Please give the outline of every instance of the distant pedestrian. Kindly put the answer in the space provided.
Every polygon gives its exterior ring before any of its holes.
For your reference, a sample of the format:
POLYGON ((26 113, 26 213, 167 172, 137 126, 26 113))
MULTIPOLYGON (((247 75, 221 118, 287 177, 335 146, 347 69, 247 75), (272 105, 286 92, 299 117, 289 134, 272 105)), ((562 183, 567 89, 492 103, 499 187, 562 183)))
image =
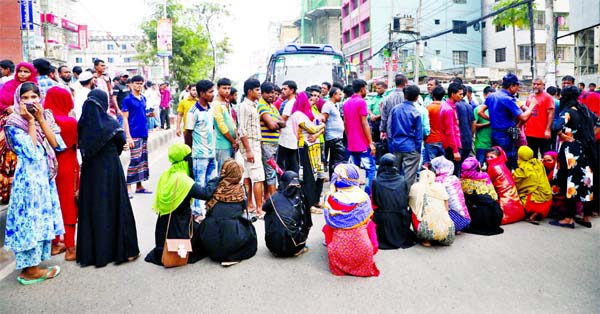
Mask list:
POLYGON ((15 70, 15 66, 12 60, 5 59, 0 61, 0 86, 12 79, 13 79, 15 70))
POLYGON ((394 107, 404 101, 404 94, 403 90, 408 82, 407 78, 403 74, 399 74, 395 76, 395 83, 396 89, 392 93, 387 96, 381 104, 381 114, 380 135, 382 139, 386 138, 389 131, 389 122, 388 122, 391 111, 394 107))
MULTIPOLYGON (((441 86, 437 86, 432 89, 430 96, 431 100, 427 106, 430 123, 430 134, 425 139, 424 147, 426 151, 423 162, 425 164, 429 164, 432 159, 444 155, 443 144, 442 146, 444 136, 442 129, 440 111, 443 98, 445 94, 445 89, 441 86)), ((428 81, 428 88, 430 83, 428 81)))
POLYGON ((139 255, 135 220, 130 201, 127 195, 127 188, 122 166, 119 157, 122 151, 129 149, 125 134, 119 123, 106 113, 109 105, 108 94, 100 90, 92 90, 84 104, 82 116, 78 123, 78 140, 82 158, 79 200, 79 206, 77 238, 77 263, 83 266, 94 265, 101 268, 111 262, 120 263, 135 260, 139 255))
POLYGON ((187 93, 187 97, 180 100, 177 107, 177 111, 178 115, 176 121, 176 135, 181 137, 185 129, 187 118, 187 114, 190 110, 195 104, 197 100, 197 93, 196 86, 192 85, 189 89, 189 93, 187 93))
POLYGON ((50 88, 58 85, 58 82, 49 77, 50 74, 53 67, 49 61, 43 58, 39 58, 32 61, 35 67, 39 76, 38 75, 37 81, 41 91, 42 103, 43 103, 45 96, 47 92, 50 88))
POLYGON ((170 111, 171 93, 169 88, 169 84, 166 82, 160 83, 159 89, 161 97, 160 104, 160 125, 161 129, 170 129, 170 111))

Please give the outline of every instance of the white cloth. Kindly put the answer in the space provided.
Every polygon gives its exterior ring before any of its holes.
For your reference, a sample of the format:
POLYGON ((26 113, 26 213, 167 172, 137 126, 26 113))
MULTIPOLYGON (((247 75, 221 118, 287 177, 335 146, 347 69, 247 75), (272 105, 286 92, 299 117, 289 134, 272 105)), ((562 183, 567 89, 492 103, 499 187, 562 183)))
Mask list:
POLYGON ((81 87, 80 89, 76 90, 74 100, 74 110, 76 119, 79 120, 81 116, 82 112, 82 108, 84 103, 86 100, 88 95, 91 90, 89 88, 85 87, 81 87))
POLYGON ((294 99, 287 102, 282 113, 282 116, 288 116, 288 122, 285 127, 281 130, 279 140, 279 145, 289 149, 298 149, 298 141, 297 134, 294 134, 294 129, 291 122, 292 110, 296 99, 294 99))

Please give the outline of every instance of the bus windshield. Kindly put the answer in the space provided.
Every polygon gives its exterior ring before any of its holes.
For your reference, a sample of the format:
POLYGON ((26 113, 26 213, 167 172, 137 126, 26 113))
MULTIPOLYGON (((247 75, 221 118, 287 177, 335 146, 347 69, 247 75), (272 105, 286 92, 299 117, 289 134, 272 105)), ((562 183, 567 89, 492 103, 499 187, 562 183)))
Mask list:
POLYGON ((299 90, 303 90, 306 87, 312 85, 320 85, 323 81, 338 82, 345 83, 344 77, 345 71, 344 59, 340 55, 326 54, 321 54, 302 53, 298 54, 285 54, 277 56, 274 65, 274 78, 273 82, 280 87, 285 80, 294 80, 298 86, 299 90))

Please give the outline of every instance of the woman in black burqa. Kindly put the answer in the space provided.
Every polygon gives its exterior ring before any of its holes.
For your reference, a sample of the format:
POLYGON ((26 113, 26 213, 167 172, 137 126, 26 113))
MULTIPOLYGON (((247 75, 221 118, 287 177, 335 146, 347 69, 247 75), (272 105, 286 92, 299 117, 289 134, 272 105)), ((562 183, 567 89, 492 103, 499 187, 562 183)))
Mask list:
POLYGON ((416 234, 410 229, 411 219, 411 215, 408 205, 408 200, 409 188, 403 176, 400 175, 398 170, 394 165, 396 162, 396 158, 393 154, 387 153, 380 160, 376 178, 373 182, 371 188, 374 213, 373 220, 377 227, 377 237, 380 249, 389 249, 408 248, 416 244, 416 234))
POLYGON ((103 90, 93 90, 89 94, 87 99, 84 103, 81 117, 78 123, 78 143, 82 158, 80 181, 78 221, 76 262, 83 266, 94 265, 99 268, 111 262, 120 263, 135 260, 139 255, 135 221, 127 191, 124 174, 119 156, 123 150, 128 149, 124 131, 118 122, 107 114, 108 104, 108 95, 103 90))
POLYGON ((267 247, 274 255, 284 257, 297 256, 307 251, 306 242, 312 223, 311 215, 309 208, 308 200, 304 197, 297 173, 292 171, 286 171, 279 180, 279 187, 277 192, 273 195, 264 203, 263 208, 266 214, 264 218, 265 226, 265 240, 267 247))

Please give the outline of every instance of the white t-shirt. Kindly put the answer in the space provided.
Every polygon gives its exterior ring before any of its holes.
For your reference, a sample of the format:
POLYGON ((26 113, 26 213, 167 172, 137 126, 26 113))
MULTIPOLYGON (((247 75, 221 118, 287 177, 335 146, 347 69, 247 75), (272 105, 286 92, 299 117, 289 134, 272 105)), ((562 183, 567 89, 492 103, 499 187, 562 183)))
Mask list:
POLYGON ((74 103, 74 110, 76 118, 79 122, 82 112, 82 108, 84 103, 87 99, 88 94, 91 90, 86 87, 82 87, 75 92, 74 103))
POLYGON ((291 122, 292 111, 295 101, 295 97, 293 100, 289 100, 286 104, 282 112, 282 116, 287 116, 288 118, 286 125, 286 127, 280 130, 279 145, 289 149, 298 149, 298 139, 296 134, 294 134, 294 129, 291 122))

